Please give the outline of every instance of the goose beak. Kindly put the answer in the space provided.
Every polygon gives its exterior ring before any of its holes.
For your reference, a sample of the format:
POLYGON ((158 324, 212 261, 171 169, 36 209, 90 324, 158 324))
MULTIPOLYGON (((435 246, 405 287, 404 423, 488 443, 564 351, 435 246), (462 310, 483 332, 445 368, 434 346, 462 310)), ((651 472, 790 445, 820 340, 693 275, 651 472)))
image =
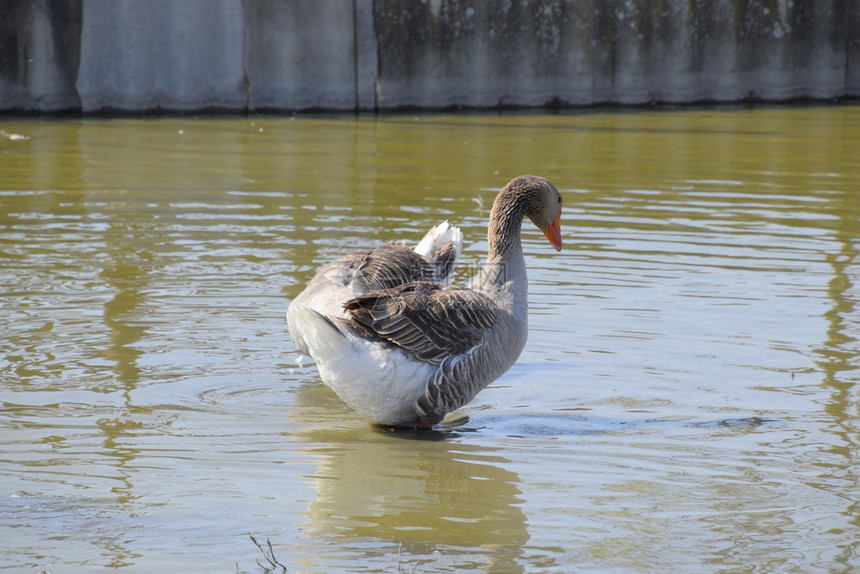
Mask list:
POLYGON ((555 249, 556 251, 560 251, 562 248, 562 243, 560 227, 560 222, 561 214, 543 231, 546 237, 555 249))

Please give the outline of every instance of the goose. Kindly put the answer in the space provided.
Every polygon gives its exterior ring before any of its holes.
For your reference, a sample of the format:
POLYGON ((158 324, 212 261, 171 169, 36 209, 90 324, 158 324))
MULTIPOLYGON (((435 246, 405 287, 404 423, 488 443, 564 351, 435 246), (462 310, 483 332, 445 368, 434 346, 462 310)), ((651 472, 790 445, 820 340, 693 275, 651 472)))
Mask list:
POLYGON ((451 285, 445 282, 462 247, 462 232, 445 222, 431 229, 414 249, 394 243, 350 254, 326 264, 287 308, 288 329, 299 351, 314 360, 323 382, 364 419, 379 426, 430 429, 448 414, 471 401, 476 394, 507 371, 517 361, 526 343, 528 331, 527 275, 521 240, 522 223, 527 216, 559 252, 562 247, 560 224, 562 197, 554 185, 542 177, 525 175, 512 179, 496 196, 489 216, 487 261, 468 286, 451 285))

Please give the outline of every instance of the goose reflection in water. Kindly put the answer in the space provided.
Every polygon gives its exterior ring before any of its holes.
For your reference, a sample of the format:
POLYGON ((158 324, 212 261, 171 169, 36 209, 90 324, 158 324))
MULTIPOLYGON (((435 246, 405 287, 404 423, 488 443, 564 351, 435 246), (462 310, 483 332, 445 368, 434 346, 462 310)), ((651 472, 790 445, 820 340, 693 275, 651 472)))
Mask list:
POLYGON ((517 560, 529 538, 517 474, 507 469, 511 462, 493 450, 460 442, 457 430, 387 432, 367 425, 350 413, 327 388, 310 382, 299 387, 292 421, 302 428, 292 435, 297 441, 309 443, 303 453, 316 460, 316 471, 309 476, 317 496, 308 503, 303 533, 313 545, 324 544, 327 549, 306 553, 318 568, 336 555, 338 547, 364 548, 366 561, 378 560, 387 565, 399 557, 405 565, 419 563, 424 571, 432 571, 434 562, 438 567, 453 566, 466 560, 471 564, 484 562, 488 571, 522 572, 517 560))

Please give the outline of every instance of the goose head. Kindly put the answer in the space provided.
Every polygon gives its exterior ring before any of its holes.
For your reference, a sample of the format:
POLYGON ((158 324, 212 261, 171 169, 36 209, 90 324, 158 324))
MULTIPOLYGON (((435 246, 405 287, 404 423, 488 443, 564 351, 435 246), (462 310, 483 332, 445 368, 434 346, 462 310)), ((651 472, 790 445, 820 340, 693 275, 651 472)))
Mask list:
POLYGON ((544 234, 556 251, 561 251, 562 245, 560 223, 563 200, 559 192, 552 183, 543 178, 532 176, 524 176, 522 177, 538 180, 531 183, 537 188, 534 202, 529 202, 525 214, 544 234))
POLYGON ((496 198, 491 212, 489 233, 491 252, 496 247, 498 251, 506 251, 505 246, 510 244, 511 236, 520 232, 520 225, 524 217, 528 217, 544 234, 554 248, 559 252, 562 247, 560 221, 563 200, 560 193, 552 183, 542 177, 525 175, 513 179, 503 188, 496 198))

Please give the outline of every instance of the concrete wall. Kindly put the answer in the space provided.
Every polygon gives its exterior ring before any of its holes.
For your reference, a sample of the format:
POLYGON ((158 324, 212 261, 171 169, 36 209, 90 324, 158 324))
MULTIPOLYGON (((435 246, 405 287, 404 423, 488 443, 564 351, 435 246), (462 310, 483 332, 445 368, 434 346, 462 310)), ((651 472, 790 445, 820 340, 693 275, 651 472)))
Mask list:
POLYGON ((210 110, 391 109, 404 107, 581 105, 617 103, 771 100, 860 96, 860 2, 853 0, 382 0, 0 0, 0 112, 210 110))

